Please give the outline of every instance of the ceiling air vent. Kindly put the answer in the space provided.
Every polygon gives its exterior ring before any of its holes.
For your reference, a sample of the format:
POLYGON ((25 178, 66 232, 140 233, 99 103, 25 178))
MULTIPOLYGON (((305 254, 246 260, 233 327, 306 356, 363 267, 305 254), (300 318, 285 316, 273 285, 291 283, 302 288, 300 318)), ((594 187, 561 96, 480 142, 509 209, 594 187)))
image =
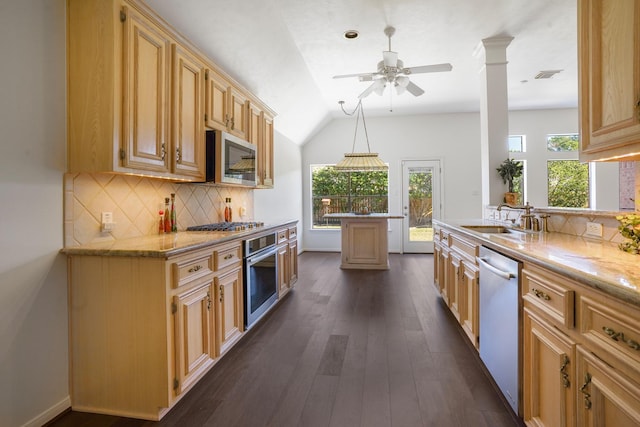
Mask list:
POLYGON ((564 70, 546 70, 544 71, 540 71, 535 77, 535 79, 548 79, 552 77, 556 74, 564 70))

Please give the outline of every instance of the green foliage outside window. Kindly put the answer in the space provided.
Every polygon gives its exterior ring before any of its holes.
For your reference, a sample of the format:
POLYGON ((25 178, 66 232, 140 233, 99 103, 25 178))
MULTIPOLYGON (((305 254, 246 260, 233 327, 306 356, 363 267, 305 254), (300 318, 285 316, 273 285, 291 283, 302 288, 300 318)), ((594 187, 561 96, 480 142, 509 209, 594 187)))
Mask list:
POLYGON ((589 208, 589 169, 588 164, 582 164, 576 160, 555 160, 547 162, 548 174, 548 206, 559 207, 589 208))
POLYGON ((578 134, 569 134, 567 135, 549 135, 547 138, 547 147, 548 151, 562 152, 573 151, 577 151, 579 147, 579 138, 578 134))
POLYGON ((383 213, 388 213, 388 171, 350 172, 343 172, 335 171, 333 166, 312 166, 312 211, 314 228, 321 227, 339 226, 339 220, 328 220, 322 217, 326 213, 338 213, 359 212, 365 205, 370 212, 383 213))

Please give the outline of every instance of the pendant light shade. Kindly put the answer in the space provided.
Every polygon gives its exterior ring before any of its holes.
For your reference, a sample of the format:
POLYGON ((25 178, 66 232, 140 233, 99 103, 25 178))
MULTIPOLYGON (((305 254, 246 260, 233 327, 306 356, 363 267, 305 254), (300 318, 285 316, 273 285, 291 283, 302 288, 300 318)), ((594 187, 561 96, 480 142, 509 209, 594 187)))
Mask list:
POLYGON ((352 115, 357 111, 356 124, 354 135, 352 150, 352 153, 345 153, 344 158, 337 163, 334 167, 335 170, 345 172, 378 171, 384 171, 388 170, 388 166, 378 157, 378 153, 371 153, 362 104, 362 100, 360 100, 354 112, 350 114, 345 111, 342 103, 340 104, 345 114, 352 115), (361 115, 366 139, 368 152, 364 153, 355 153, 355 145, 358 127, 358 122, 361 115))

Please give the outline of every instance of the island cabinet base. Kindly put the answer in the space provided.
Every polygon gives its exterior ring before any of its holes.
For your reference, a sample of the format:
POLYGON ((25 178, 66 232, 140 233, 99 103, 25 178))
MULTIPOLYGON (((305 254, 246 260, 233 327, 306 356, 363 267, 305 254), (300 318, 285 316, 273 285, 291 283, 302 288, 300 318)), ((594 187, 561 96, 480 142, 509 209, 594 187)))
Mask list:
POLYGON ((363 219, 355 218, 341 218, 342 244, 342 248, 341 269, 376 269, 385 270, 389 269, 388 252, 388 241, 387 234, 388 222, 387 218, 374 218, 368 217, 363 219))

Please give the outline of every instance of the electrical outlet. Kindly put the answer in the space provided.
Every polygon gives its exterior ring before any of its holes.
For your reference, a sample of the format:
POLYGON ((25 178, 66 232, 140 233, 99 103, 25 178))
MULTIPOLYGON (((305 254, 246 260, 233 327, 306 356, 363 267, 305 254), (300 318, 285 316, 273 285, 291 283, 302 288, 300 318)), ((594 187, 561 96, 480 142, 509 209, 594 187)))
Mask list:
POLYGON ((110 232, 115 228, 115 224, 113 221, 113 213, 111 212, 102 212, 101 217, 101 232, 110 232))
POLYGON ((587 222, 586 225, 586 234, 590 236, 601 237, 603 236, 603 228, 602 224, 593 222, 587 222))

